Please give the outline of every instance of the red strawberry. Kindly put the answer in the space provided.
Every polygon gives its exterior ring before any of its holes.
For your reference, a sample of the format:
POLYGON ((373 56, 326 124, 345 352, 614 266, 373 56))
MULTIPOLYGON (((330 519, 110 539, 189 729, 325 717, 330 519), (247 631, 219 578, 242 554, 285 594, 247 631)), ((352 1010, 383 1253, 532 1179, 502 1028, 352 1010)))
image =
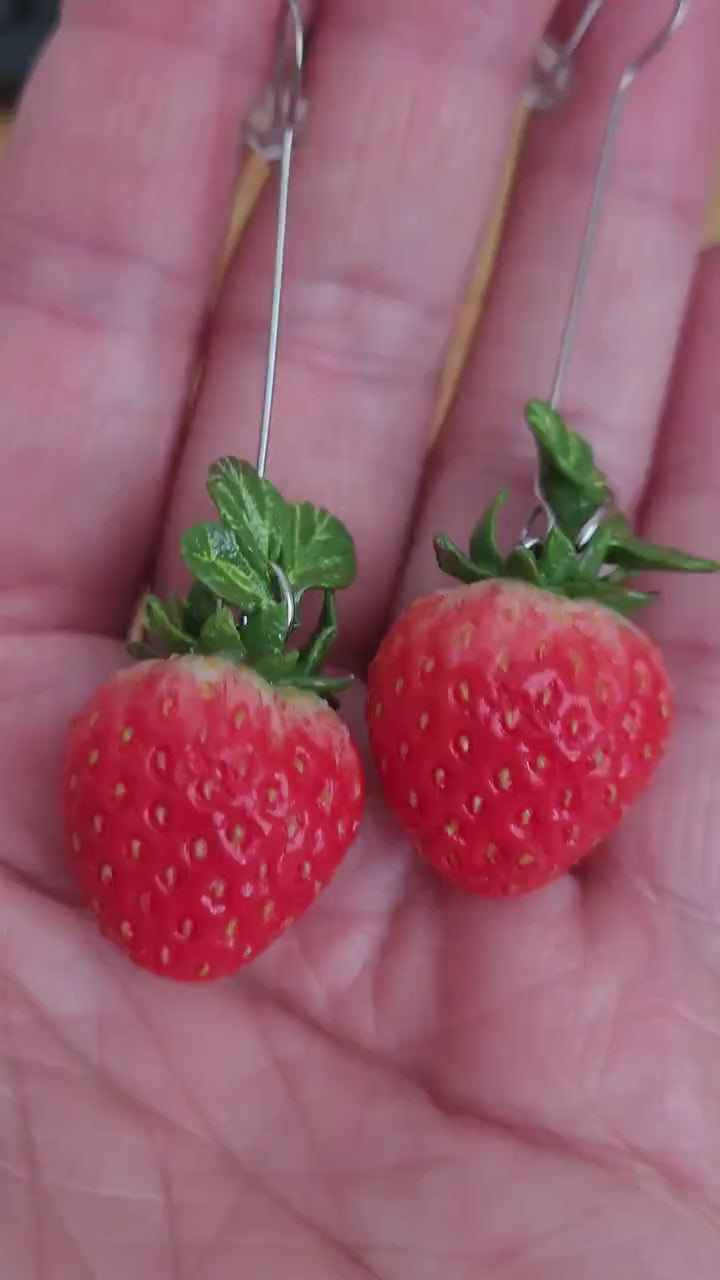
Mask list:
POLYGON ((439 592, 415 603, 390 629, 371 667, 368 688, 368 721, 371 743, 387 800, 417 850, 451 881, 486 897, 511 896, 533 890, 574 865, 611 832, 648 783, 663 754, 670 733, 672 696, 661 655, 648 637, 623 616, 651 598, 624 585, 627 573, 642 567, 713 572, 720 565, 637 541, 622 516, 612 511, 606 479, 595 467, 589 447, 547 406, 533 402, 526 412, 539 449, 541 489, 549 526, 543 541, 526 534, 506 560, 498 549, 494 521, 506 495, 501 493, 474 531, 468 556, 442 536, 435 540, 439 566, 469 585, 439 592))
POLYGON ((359 828, 364 785, 357 751, 340 717, 312 693, 275 690, 252 671, 218 659, 188 658, 144 662, 104 684, 72 724, 67 745, 64 793, 72 862, 84 898, 90 905, 103 932, 141 966, 183 981, 226 976, 266 948, 288 924, 303 914, 330 879, 359 828))
POLYGON ((185 600, 148 598, 144 615, 148 639, 130 649, 148 658, 102 685, 69 727, 64 770, 64 816, 71 860, 82 894, 103 932, 141 966, 178 980, 209 980, 229 975, 265 949, 287 925, 304 913, 330 879, 359 829, 364 791, 360 759, 348 731, 333 708, 335 693, 348 682, 325 678, 321 669, 337 632, 332 593, 352 580, 355 567, 353 543, 340 521, 307 503, 289 504, 247 464, 225 458, 211 468, 208 486, 222 523, 196 525, 183 539, 183 557, 197 579, 185 600), (302 648, 290 645, 305 591, 322 589, 324 603, 315 630, 302 648))
POLYGON ((409 608, 384 640, 372 668, 369 685, 369 723, 372 745, 387 799, 418 850, 451 879, 474 892, 502 897, 533 889, 574 864, 607 835, 647 783, 664 750, 669 733, 671 694, 661 657, 648 638, 633 625, 600 606, 566 600, 521 583, 492 582, 434 594, 409 608))

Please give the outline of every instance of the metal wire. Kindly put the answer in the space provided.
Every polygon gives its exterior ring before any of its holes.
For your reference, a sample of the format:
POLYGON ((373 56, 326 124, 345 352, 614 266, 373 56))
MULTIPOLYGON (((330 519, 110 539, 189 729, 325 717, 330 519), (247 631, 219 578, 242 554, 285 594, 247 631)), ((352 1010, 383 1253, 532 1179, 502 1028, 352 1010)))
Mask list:
MULTIPOLYGON (((298 0, 283 0, 276 28, 274 81, 269 95, 252 109, 246 122, 246 135, 249 145, 267 162, 280 161, 279 184, 270 323, 263 404, 258 442, 257 473, 262 479, 266 473, 276 387, 285 266, 291 171, 297 130, 302 121, 305 106, 302 95, 305 42, 304 30, 298 0)), ((280 565, 271 563, 286 612, 287 630, 291 631, 296 621, 296 603, 290 582, 280 565)))
POLYGON ((574 79, 574 56, 588 34, 606 0, 590 0, 583 11, 574 29, 563 43, 547 36, 541 41, 536 52, 534 72, 525 94, 526 105, 533 111, 545 111, 557 106, 567 99, 572 91, 574 79))
MULTIPOLYGON (((575 345, 579 320, 592 257, 596 243, 600 217, 627 92, 643 69, 664 49, 687 16, 692 0, 676 0, 672 14, 663 28, 623 72, 612 100, 602 145, 572 293, 563 331, 549 402, 554 410, 559 407, 568 368, 575 345)), ((590 0, 569 38, 562 45, 546 39, 541 44, 536 59, 535 74, 528 101, 532 108, 542 111, 566 99, 572 84, 574 56, 604 5, 605 0, 590 0)), ((542 542, 537 523, 543 519, 545 536, 554 525, 554 514, 543 497, 538 476, 535 482, 536 505, 520 536, 519 544, 530 551, 542 542)), ((579 533, 578 548, 586 545, 614 502, 610 493, 606 505, 591 518, 579 533)))
POLYGON ((291 170, 297 129, 303 114, 302 86, 305 40, 298 0, 284 0, 278 21, 275 50, 275 81, 273 85, 270 118, 259 126, 256 119, 251 120, 247 137, 255 150, 266 159, 280 161, 276 243, 275 247, 270 325, 264 395, 257 456, 257 471, 262 478, 266 472, 276 386, 286 251, 291 170))
POLYGON ((651 42, 623 72, 613 98, 604 137, 574 284, 561 342, 555 373, 549 398, 550 406, 557 409, 561 398, 568 367, 574 349, 578 324, 592 256, 596 243, 600 214, 608 183, 609 173, 616 145, 620 121, 628 90, 645 67, 665 48, 688 14, 691 0, 676 0, 671 18, 651 42))
POLYGON ((586 7, 573 32, 561 46, 562 55, 568 59, 573 57, 584 40, 606 0, 590 0, 586 7))
POLYGON ((286 612, 286 624, 288 632, 293 628, 295 621, 296 609, 294 592, 287 576, 283 569, 277 564, 272 562, 271 567, 279 587, 282 599, 286 612))

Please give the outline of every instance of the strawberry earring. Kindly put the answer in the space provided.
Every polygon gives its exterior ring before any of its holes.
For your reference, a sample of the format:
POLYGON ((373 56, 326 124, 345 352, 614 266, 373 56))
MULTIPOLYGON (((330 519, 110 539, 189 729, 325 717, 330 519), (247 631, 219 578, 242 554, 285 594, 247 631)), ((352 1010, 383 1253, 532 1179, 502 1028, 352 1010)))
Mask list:
POLYGON ((275 87, 269 112, 266 102, 250 116, 248 138, 265 159, 280 159, 279 213, 267 376, 257 467, 228 456, 210 466, 208 488, 220 518, 191 527, 182 540, 182 556, 194 579, 186 598, 147 599, 144 639, 131 650, 140 661, 101 686, 69 727, 64 769, 64 811, 71 862, 82 894, 103 933, 141 967, 183 981, 211 980, 227 976, 266 949, 288 925, 304 913, 331 878, 359 829, 365 789, 358 752, 335 708, 336 695, 348 683, 322 674, 337 632, 333 594, 355 579, 355 548, 348 531, 330 513, 305 502, 286 502, 265 477, 277 364, 291 163, 302 103, 303 32, 296 0, 285 0, 278 27, 275 87), (306 591, 323 593, 316 627, 304 645, 292 645, 306 591))
MULTIPOLYGON (((671 728, 673 698, 662 657, 647 635, 627 620, 652 597, 628 584, 634 572, 651 569, 714 573, 720 564, 642 542, 633 535, 588 444, 567 426, 558 412, 623 104, 636 75, 665 47, 687 13, 688 1, 677 3, 671 21, 621 78, 607 125, 575 284, 549 402, 530 401, 525 416, 537 448, 536 510, 508 557, 498 547, 495 520, 508 494, 500 492, 474 530, 467 554, 440 534, 434 544, 439 568, 464 585, 416 601, 385 636, 370 671, 367 714, 371 745, 387 800, 418 852, 449 880, 484 897, 504 897, 527 893, 572 868, 608 835, 648 784, 666 747, 671 728)), ((568 51, 547 46, 536 89, 537 105, 549 105, 564 95, 569 81, 568 51)), ((595 0, 569 47, 573 52, 601 5, 595 0)))

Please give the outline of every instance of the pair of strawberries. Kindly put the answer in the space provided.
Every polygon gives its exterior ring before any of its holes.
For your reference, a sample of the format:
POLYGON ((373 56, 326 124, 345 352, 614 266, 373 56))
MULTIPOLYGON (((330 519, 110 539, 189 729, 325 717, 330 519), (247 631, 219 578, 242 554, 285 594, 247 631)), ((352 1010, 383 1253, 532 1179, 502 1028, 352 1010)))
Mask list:
MULTIPOLYGON (((146 640, 130 647, 138 662, 102 686, 71 724, 65 753, 64 802, 69 852, 83 896, 105 934, 144 968, 181 980, 213 980, 230 974, 259 954, 306 909, 328 883, 361 825, 364 788, 359 752, 334 707, 345 682, 322 674, 337 632, 333 594, 354 581, 353 540, 338 519, 308 503, 288 503, 246 463, 224 458, 210 469, 208 487, 220 520, 194 526, 183 539, 182 556, 195 581, 186 597, 146 603, 146 640), (319 617, 307 641, 296 642, 303 599, 308 592, 323 593, 319 617)), ((505 558, 497 545, 496 520, 506 494, 499 494, 472 534, 467 555, 442 535, 434 541, 439 566, 462 584, 417 601, 387 634, 370 669, 367 714, 371 746, 386 798, 418 852, 457 885, 488 898, 526 893, 568 870, 609 834, 649 781, 665 749, 671 726, 671 689, 661 656, 648 637, 627 619, 652 597, 627 585, 629 575, 648 568, 714 573, 720 565, 641 542, 611 505, 608 485, 587 444, 544 403, 531 402, 525 415, 539 452, 539 484, 548 529, 542 538, 524 537, 505 558)))

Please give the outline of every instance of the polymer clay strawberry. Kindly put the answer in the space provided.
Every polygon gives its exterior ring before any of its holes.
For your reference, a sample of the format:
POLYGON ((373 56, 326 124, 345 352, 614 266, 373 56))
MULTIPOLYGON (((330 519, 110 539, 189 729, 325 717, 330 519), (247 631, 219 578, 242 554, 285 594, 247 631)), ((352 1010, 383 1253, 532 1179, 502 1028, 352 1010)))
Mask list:
POLYGON ((211 466, 208 485, 220 521, 198 524, 185 535, 181 553, 195 580, 185 599, 148 597, 145 608, 146 637, 130 647, 139 661, 101 686, 70 725, 65 752, 63 798, 68 850, 80 890, 104 934, 140 966, 179 980, 202 981, 228 976, 257 955, 306 910, 331 878, 358 831, 365 788, 357 748, 334 708, 336 694, 349 682, 326 677, 322 669, 337 634, 333 592, 350 584, 356 571, 353 541, 339 520, 309 503, 289 503, 248 464, 228 457, 211 466), (303 599, 308 591, 323 592, 319 620, 307 642, 294 645, 303 599))
POLYGON ((452 882, 485 897, 505 897, 530 892, 571 868, 607 837, 648 784, 666 748, 672 724, 672 691, 662 657, 652 640, 628 619, 654 597, 627 584, 632 574, 645 569, 716 573, 720 564, 639 541, 614 506, 606 477, 597 468, 590 448, 548 405, 534 400, 525 411, 539 454, 538 487, 547 526, 543 537, 524 536, 506 558, 497 546, 496 521, 508 491, 500 492, 475 529, 467 555, 442 534, 434 542, 439 567, 463 584, 417 601, 386 634, 369 672, 367 713, 371 745, 387 801, 419 853, 452 882))

